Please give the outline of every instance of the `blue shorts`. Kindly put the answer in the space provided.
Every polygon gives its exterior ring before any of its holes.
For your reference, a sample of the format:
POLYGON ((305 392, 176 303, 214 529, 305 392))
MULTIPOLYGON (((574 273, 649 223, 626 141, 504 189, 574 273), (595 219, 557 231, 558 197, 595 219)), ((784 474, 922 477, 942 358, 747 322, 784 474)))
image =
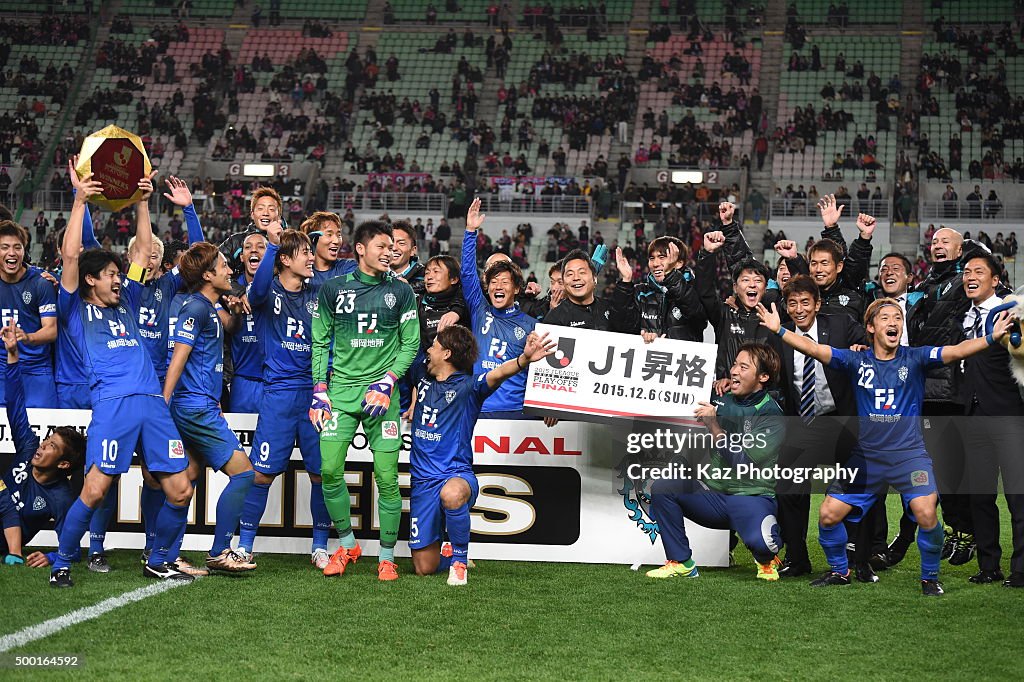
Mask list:
POLYGON ((885 495, 890 485, 900 493, 904 508, 908 509, 910 500, 938 493, 932 466, 932 460, 924 450, 895 463, 888 463, 881 460, 892 455, 884 453, 866 457, 856 454, 843 466, 847 468, 855 467, 859 470, 853 481, 833 482, 828 491, 828 495, 856 508, 846 518, 853 522, 859 520, 871 507, 878 498, 885 495))
POLYGON ((41 374, 22 374, 26 403, 27 408, 40 408, 53 409, 58 407, 58 398, 53 372, 45 372, 41 374))
POLYGON ((447 479, 413 480, 410 495, 410 532, 409 547, 414 550, 423 549, 441 541, 445 518, 445 510, 441 501, 441 490, 450 478, 461 478, 469 484, 471 493, 468 505, 472 508, 479 494, 479 484, 473 472, 458 472, 447 479))
POLYGON ((150 472, 173 473, 184 471, 188 464, 184 445, 164 400, 161 396, 133 395, 99 401, 93 408, 86 448, 86 472, 96 465, 106 475, 124 474, 130 468, 133 452, 138 451, 150 472))
POLYGON ((256 430, 254 434, 250 460, 255 471, 268 475, 276 475, 284 472, 297 441, 307 473, 320 476, 321 469, 320 438, 309 419, 309 409, 312 397, 311 389, 276 389, 265 387, 261 402, 256 430))
POLYGON ((60 383, 56 385, 57 391, 57 406, 61 409, 91 409, 91 404, 90 392, 88 384, 70 384, 60 383))
POLYGON ((172 403, 171 414, 184 442, 190 453, 201 456, 214 470, 221 470, 228 462, 235 452, 245 452, 237 436, 231 429, 215 405, 207 408, 185 407, 177 407, 172 403))
POLYGON ((262 380, 239 376, 235 376, 232 380, 230 391, 229 407, 228 411, 234 413, 246 413, 255 414, 260 411, 261 400, 264 392, 264 384, 262 380))

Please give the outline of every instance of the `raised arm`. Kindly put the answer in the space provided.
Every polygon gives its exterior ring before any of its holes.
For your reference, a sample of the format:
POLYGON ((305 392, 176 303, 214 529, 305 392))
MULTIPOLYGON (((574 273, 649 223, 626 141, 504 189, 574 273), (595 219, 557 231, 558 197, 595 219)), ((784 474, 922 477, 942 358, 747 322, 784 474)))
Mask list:
POLYGON ((992 345, 1001 342, 1002 338, 1007 334, 1012 322, 1007 312, 1003 312, 996 317, 993 324, 992 332, 984 337, 966 340, 956 345, 950 346, 942 346, 941 351, 941 358, 943 363, 948 365, 960 361, 985 350, 992 345))
POLYGON ((96 238, 91 213, 87 206, 83 216, 82 231, 82 244, 85 249, 102 248, 102 246, 96 238))
POLYGON ((78 157, 74 156, 68 161, 68 175, 75 189, 75 196, 61 249, 62 264, 61 285, 64 290, 70 293, 76 292, 79 284, 79 257, 83 247, 83 223, 87 209, 87 198, 102 193, 102 184, 92 179, 91 173, 80 179, 75 168, 78 157))
POLYGON ((741 261, 754 256, 745 238, 740 225, 734 220, 735 206, 731 202, 725 201, 719 204, 719 213, 721 224, 721 233, 724 237, 724 251, 729 268, 741 261))
POLYGON ((780 318, 774 304, 768 309, 759 303, 756 309, 761 325, 776 333, 781 335, 783 342, 803 354, 813 358, 826 365, 830 364, 832 357, 832 348, 828 345, 816 343, 810 338, 797 333, 787 331, 782 328, 780 318))
POLYGON ((254 275, 248 291, 248 299, 250 306, 254 309, 263 305, 268 298, 273 279, 277 253, 278 253, 282 229, 279 221, 274 221, 268 226, 267 235, 268 240, 267 249, 254 275))
POLYGON ((153 171, 150 175, 139 180, 138 186, 142 193, 140 201, 136 204, 137 224, 135 239, 135 249, 129 254, 130 264, 128 278, 144 282, 145 272, 149 265, 152 252, 153 237, 151 220, 148 202, 154 190, 153 179, 158 171, 153 171), (140 277, 133 276, 133 271, 142 273, 140 277))
POLYGON ((194 206, 191 193, 186 183, 176 176, 170 176, 164 181, 170 191, 163 194, 166 199, 177 206, 181 207, 187 228, 188 241, 190 245, 205 241, 202 226, 194 206))
POLYGON ((695 286, 702 306, 709 321, 716 329, 716 333, 722 317, 724 304, 721 300, 717 285, 717 271, 715 254, 725 243, 724 235, 720 232, 710 232, 704 235, 704 247, 697 255, 695 270, 695 286))
POLYGON ((464 300, 468 304, 472 319, 483 313, 486 305, 481 287, 476 260, 476 248, 477 232, 487 217, 479 212, 480 200, 477 196, 469 207, 466 220, 466 228, 462 247, 461 264, 464 300))

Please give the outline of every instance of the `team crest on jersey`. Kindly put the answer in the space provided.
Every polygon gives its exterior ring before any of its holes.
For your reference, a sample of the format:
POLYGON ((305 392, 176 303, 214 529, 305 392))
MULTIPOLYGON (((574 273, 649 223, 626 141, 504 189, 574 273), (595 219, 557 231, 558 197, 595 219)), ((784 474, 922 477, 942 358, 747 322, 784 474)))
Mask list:
POLYGON ((447 403, 451 404, 457 395, 457 392, 454 390, 447 390, 444 396, 447 403))
POLYGON ((927 471, 923 470, 918 470, 911 473, 911 482, 913 486, 926 486, 929 482, 929 475, 927 471))
POLYGON ((27 305, 31 303, 33 297, 31 292, 26 290, 27 291, 23 291, 22 296, 23 302, 27 305))
POLYGON ((397 298, 394 294, 389 292, 384 295, 384 301, 389 309, 393 309, 397 302, 397 298))
POLYGON ((32 507, 34 511, 40 511, 46 508, 46 503, 45 499, 40 496, 38 496, 34 499, 32 507))
POLYGON ((381 423, 382 434, 382 438, 386 440, 393 440, 399 438, 399 429, 397 421, 385 421, 381 423))
POLYGON ((898 376, 901 383, 906 381, 909 374, 909 370, 907 366, 901 366, 898 371, 898 376))
POLYGON ((317 302, 312 300, 311 300, 306 303, 306 309, 308 313, 312 315, 315 310, 317 306, 317 302))
POLYGON ((195 326, 195 319, 191 317, 186 319, 182 325, 182 329, 185 331, 193 331, 195 326))
POLYGON ((838 298, 840 305, 844 306, 848 305, 850 301, 850 297, 844 294, 845 295, 840 295, 838 298))
POLYGON ((677 307, 673 307, 671 311, 671 313, 672 317, 676 320, 680 320, 682 316, 681 310, 677 307))
POLYGON ((154 297, 157 302, 162 301, 163 295, 162 290, 158 289, 155 289, 154 293, 154 297))
POLYGON ((525 338, 526 332, 522 328, 517 326, 514 331, 514 334, 517 340, 521 340, 525 338))
POLYGON ((185 456, 185 451, 183 443, 181 440, 168 440, 168 455, 169 459, 183 459, 185 456))

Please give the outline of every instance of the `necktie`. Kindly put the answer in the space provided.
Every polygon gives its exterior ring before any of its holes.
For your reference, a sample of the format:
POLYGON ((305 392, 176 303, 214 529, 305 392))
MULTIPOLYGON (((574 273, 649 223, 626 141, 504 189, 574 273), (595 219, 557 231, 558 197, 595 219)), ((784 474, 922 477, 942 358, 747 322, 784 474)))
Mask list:
MULTIPOLYGON (((803 421, 808 424, 814 419, 815 413, 814 393, 815 389, 815 360, 809 356, 805 356, 804 361, 800 400, 799 413, 803 421)), ((810 334, 804 334, 805 338, 810 338, 810 334)))
POLYGON ((974 319, 970 333, 969 338, 974 339, 982 337, 982 310, 977 306, 973 306, 972 311, 974 314, 974 319))

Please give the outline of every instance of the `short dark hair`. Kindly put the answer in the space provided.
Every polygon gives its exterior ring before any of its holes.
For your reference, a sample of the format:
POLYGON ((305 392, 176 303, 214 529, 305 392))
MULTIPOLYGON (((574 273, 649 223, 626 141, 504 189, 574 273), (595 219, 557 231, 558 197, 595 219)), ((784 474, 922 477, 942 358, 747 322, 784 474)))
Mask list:
POLYGON ((525 288, 525 282, 521 270, 517 264, 507 260, 500 260, 493 263, 484 273, 485 287, 498 275, 504 273, 509 273, 513 280, 513 284, 515 288, 521 291, 525 288))
POLYGON ((356 229, 353 238, 354 244, 361 244, 366 245, 375 237, 382 234, 389 236, 393 239, 393 231, 390 225, 382 221, 370 220, 359 224, 356 229))
POLYGON ((440 346, 452 353, 448 361, 459 371, 472 374, 478 355, 478 347, 473 332, 462 326, 454 325, 437 332, 436 339, 440 346))
POLYGON ((204 284, 203 274, 215 268, 220 257, 220 252, 215 246, 207 242, 200 242, 190 247, 183 255, 179 267, 179 271, 186 287, 191 292, 198 291, 204 284))
POLYGON ((397 230, 405 232, 411 240, 414 246, 416 245, 417 237, 416 231, 408 220, 399 220, 391 223, 392 233, 397 230))
POLYGON ((744 271, 752 271, 757 274, 762 276, 767 284, 770 277, 770 272, 767 267, 761 262, 752 258, 748 258, 741 261, 734 266, 731 274, 733 283, 737 282, 744 271))
POLYGON ((24 228, 11 220, 2 220, 0 223, 0 237, 12 236, 17 238, 26 249, 28 247, 29 239, 28 231, 24 228))
POLYGON ((549 267, 548 274, 549 278, 555 272, 561 273, 562 265, 562 261, 557 261, 549 267))
POLYGON ((808 256, 816 252, 824 252, 829 254, 835 264, 842 262, 844 257, 842 248, 835 241, 825 238, 814 243, 808 251, 808 256))
POLYGON ((251 214, 258 200, 264 197, 270 197, 277 203, 279 214, 279 218, 283 220, 283 203, 279 193, 272 187, 264 186, 256 189, 253 193, 251 198, 249 210, 251 214))
POLYGON ((881 267, 881 262, 888 258, 899 258, 903 263, 907 273, 909 275, 913 274, 913 267, 909 259, 904 254, 896 252, 891 252, 882 257, 882 258, 879 262, 879 267, 881 267))
POLYGON ((120 272, 121 262, 113 252, 103 249, 90 249, 81 253, 79 257, 79 288, 84 295, 88 295, 92 288, 86 281, 87 276, 98 278, 101 272, 111 263, 115 265, 120 272))
POLYGON ((448 273, 450 279, 461 279, 461 267, 458 261, 453 257, 446 254, 431 257, 426 262, 425 267, 433 263, 444 266, 448 273))
POLYGON ((648 257, 656 253, 667 255, 669 244, 675 244, 679 253, 679 262, 686 263, 689 258, 689 249, 685 243, 677 237, 669 236, 661 236, 653 240, 648 246, 647 251, 648 257))
POLYGON ((187 251, 189 247, 184 241, 178 240, 172 240, 165 244, 163 253, 162 264, 166 266, 168 265, 173 267, 179 253, 187 251))
POLYGON ((82 469, 84 456, 86 448, 86 437, 79 432, 76 428, 69 426, 62 426, 54 429, 53 434, 59 436, 64 446, 61 455, 61 460, 69 463, 72 472, 82 469))
POLYGON ((10 209, 4 204, 0 204, 0 220, 13 220, 14 216, 10 209))
POLYGON ((582 260, 586 262, 592 274, 596 276, 597 274, 597 270, 586 251, 579 249, 574 249, 567 254, 560 262, 559 270, 564 274, 565 268, 570 261, 578 260, 582 260))
POLYGON ((821 296, 819 288, 811 277, 803 274, 792 276, 783 289, 783 300, 786 301, 793 295, 800 293, 809 293, 815 301, 821 301, 821 296))
POLYGON ((983 260, 987 265, 991 273, 995 277, 1000 277, 1003 269, 992 254, 982 251, 970 255, 964 263, 965 267, 970 261, 978 259, 983 260))
POLYGON ((282 231, 280 238, 280 242, 275 264, 277 268, 284 268, 282 257, 295 258, 301 248, 305 245, 312 249, 312 245, 309 236, 297 230, 291 229, 282 231))
POLYGON ((777 351, 768 345, 761 343, 744 343, 737 349, 737 357, 740 352, 746 351, 755 360, 757 374, 768 374, 768 380, 765 384, 766 387, 773 385, 780 374, 781 368, 781 359, 777 351))

